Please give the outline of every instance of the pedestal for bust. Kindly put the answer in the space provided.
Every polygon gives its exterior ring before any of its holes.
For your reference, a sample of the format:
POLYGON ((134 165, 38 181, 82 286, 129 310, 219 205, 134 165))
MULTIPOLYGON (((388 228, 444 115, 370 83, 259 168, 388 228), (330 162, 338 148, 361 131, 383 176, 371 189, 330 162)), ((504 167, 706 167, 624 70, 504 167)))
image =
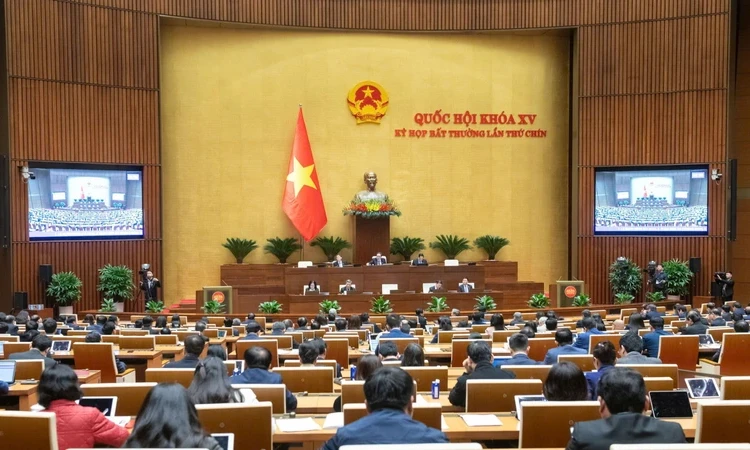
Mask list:
POLYGON ((354 216, 354 248, 353 263, 358 264, 364 264, 370 261, 372 257, 379 251, 390 260, 389 250, 390 248, 390 216, 379 218, 365 218, 358 216, 354 216))

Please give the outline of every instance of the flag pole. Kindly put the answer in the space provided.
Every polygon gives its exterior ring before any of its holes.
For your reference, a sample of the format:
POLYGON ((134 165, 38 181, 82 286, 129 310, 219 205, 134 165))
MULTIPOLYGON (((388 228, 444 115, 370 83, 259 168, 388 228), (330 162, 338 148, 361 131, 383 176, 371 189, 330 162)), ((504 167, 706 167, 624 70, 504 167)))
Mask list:
POLYGON ((303 261, 304 259, 304 248, 305 242, 303 237, 300 233, 300 239, 299 237, 301 248, 301 252, 300 261, 303 261))

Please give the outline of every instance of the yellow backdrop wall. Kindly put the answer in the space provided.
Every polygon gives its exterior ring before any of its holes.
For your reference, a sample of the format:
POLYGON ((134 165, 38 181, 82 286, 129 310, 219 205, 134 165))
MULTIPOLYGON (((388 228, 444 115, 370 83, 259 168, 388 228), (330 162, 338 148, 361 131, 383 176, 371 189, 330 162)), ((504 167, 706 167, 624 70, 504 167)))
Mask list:
MULTIPOLYGON (((404 215, 391 221, 391 235, 421 237, 429 243, 436 234, 457 234, 471 239, 487 233, 508 237, 512 244, 501 251, 497 259, 518 261, 520 279, 549 283, 567 274, 569 37, 556 34, 379 34, 165 25, 160 35, 164 256, 163 280, 166 304, 193 295, 201 286, 219 284, 219 265, 235 262, 222 243, 227 237, 252 238, 263 244, 266 238, 298 236, 280 208, 299 102, 303 108, 329 220, 322 233, 352 239, 352 219, 342 215, 342 208, 363 185, 362 174, 369 169, 378 172, 378 189, 391 195, 404 215), (499 139, 414 139, 394 137, 394 129, 415 128, 414 113, 438 110, 450 112, 538 114, 533 128, 547 129, 547 138, 499 139), (346 105, 347 92, 357 83, 368 79, 383 85, 390 96, 390 107, 381 124, 356 124, 346 105)), ((276 262, 259 248, 245 260, 252 263, 276 262)), ((476 249, 459 255, 462 260, 485 259, 484 253, 476 249)), ((319 249, 306 247, 305 259, 324 260, 319 249)), ((427 260, 440 260, 444 256, 427 248, 427 260)))

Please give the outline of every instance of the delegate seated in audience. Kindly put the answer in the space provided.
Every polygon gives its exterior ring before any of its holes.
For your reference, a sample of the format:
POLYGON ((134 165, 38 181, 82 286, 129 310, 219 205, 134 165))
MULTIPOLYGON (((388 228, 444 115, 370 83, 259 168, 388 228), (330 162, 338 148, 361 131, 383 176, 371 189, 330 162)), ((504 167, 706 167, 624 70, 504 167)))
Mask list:
POLYGON ((424 317, 424 312, 422 308, 417 308, 415 311, 416 316, 419 328, 426 328, 427 322, 427 320, 425 316, 424 317))
POLYGON ((539 363, 529 358, 528 353, 530 348, 529 344, 529 340, 526 335, 519 333, 515 333, 508 339, 508 346, 511 352, 511 359, 503 361, 497 365, 500 367, 504 365, 538 365, 539 363))
POLYGON ((545 322, 545 327, 546 331, 550 332, 554 332, 557 331, 558 324, 558 320, 556 318, 552 317, 548 317, 546 321, 545 322))
POLYGON ((466 384, 467 380, 493 379, 511 379, 516 378, 514 374, 493 366, 493 357, 492 350, 489 344, 483 341, 477 341, 469 344, 467 348, 467 357, 463 362, 465 373, 458 378, 455 385, 449 395, 449 400, 452 405, 457 406, 465 407, 466 397, 466 384))
MULTIPOLYGON (((306 341, 312 343, 317 346, 319 354, 318 356, 318 360, 325 360, 327 357, 327 345, 324 339, 320 338, 316 338, 306 341)), ((336 363, 336 370, 334 376, 336 378, 342 378, 341 364, 336 363)))
POLYGON ((502 314, 497 313, 492 315, 490 319, 490 326, 485 329, 485 334, 491 339, 494 331, 501 331, 506 329, 504 323, 504 319, 502 314))
MULTIPOLYGON (((743 320, 741 321, 736 321, 734 324, 734 329, 735 333, 748 333, 750 330, 750 324, 743 320)), ((710 358, 715 362, 719 362, 721 351, 721 347, 714 355, 710 358)))
POLYGON ((11 335, 12 336, 18 336, 19 329, 17 325, 16 326, 16 321, 15 316, 9 314, 5 316, 5 323, 7 324, 8 328, 7 334, 11 335))
POLYGON ((377 334, 382 332, 382 331, 378 325, 373 323, 369 321, 369 313, 366 312, 360 315, 362 324, 365 325, 373 325, 373 333, 377 334))
POLYGON ((138 319, 134 322, 133 323, 133 328, 136 329, 142 329, 143 325, 142 319, 138 319))
POLYGON ((746 306, 744 312, 743 320, 747 321, 750 320, 750 306, 746 306))
POLYGON ((255 340, 260 339, 260 335, 262 334, 262 330, 260 324, 254 320, 246 323, 246 335, 239 340, 255 340))
POLYGON ((172 318, 171 319, 171 327, 174 328, 180 328, 181 326, 181 320, 179 314, 173 314, 172 318))
MULTIPOLYGON (((358 361, 356 365, 357 369, 356 371, 355 380, 360 381, 367 380, 368 377, 383 366, 378 356, 374 355, 363 355, 358 361)), ((333 407, 334 412, 342 412, 341 397, 340 395, 334 402, 333 407)))
POLYGON ((65 322, 66 322, 66 326, 71 330, 81 330, 81 327, 79 326, 78 325, 76 316, 67 316, 65 322))
POLYGON ((708 317, 709 327, 719 327, 726 326, 726 321, 721 316, 721 309, 715 308, 710 310, 708 317))
POLYGON ((644 335, 643 338, 643 354, 652 357, 657 357, 659 352, 660 336, 673 335, 672 332, 664 330, 664 319, 660 317, 655 317, 650 322, 651 332, 644 335))
POLYGON ((695 335, 706 334, 708 329, 707 324, 702 323, 702 317, 698 311, 693 310, 688 313, 686 320, 686 327, 682 330, 680 334, 685 335, 695 335))
POLYGON ((188 394, 191 400, 195 404, 232 403, 255 403, 257 400, 255 395, 251 389, 235 389, 231 385, 224 362, 220 358, 214 357, 208 357, 197 365, 193 380, 188 389, 188 394))
POLYGON ((32 342, 34 338, 40 334, 38 327, 38 323, 34 322, 27 322, 25 326, 26 326, 26 330, 19 335, 19 342, 32 342))
POLYGON ((251 322, 255 322, 255 317, 256 317, 255 313, 248 313, 246 317, 246 320, 241 323, 244 325, 246 325, 250 323, 251 322))
POLYGON ((386 341, 379 344, 376 354, 380 357, 381 361, 400 361, 400 357, 397 346, 394 342, 390 341, 386 341))
POLYGON ((319 350, 317 344, 311 341, 307 341, 300 344, 299 347, 298 357, 299 357, 301 367, 308 367, 315 366, 317 362, 320 355, 319 350))
POLYGON ((277 321, 272 324, 272 330, 271 335, 276 335, 276 336, 285 334, 286 328, 285 324, 283 322, 277 321))
POLYGON ((731 304, 732 320, 734 321, 738 321, 743 319, 744 315, 744 309, 741 304, 740 302, 735 302, 731 304))
POLYGON ((395 314, 389 314, 386 318, 386 333, 380 335, 380 339, 387 338, 412 338, 413 336, 407 332, 403 332, 401 328, 402 324, 402 321, 399 315, 395 314))
POLYGON ((661 317, 664 315, 660 313, 659 313, 657 309, 657 307, 654 303, 650 303, 645 305, 643 306, 645 306, 641 313, 643 317, 647 320, 651 320, 655 317, 661 317))
POLYGON ((121 447, 128 437, 128 431, 108 419, 96 408, 80 406, 76 403, 82 396, 77 375, 71 367, 63 364, 59 364, 45 370, 42 374, 38 387, 39 404, 49 412, 54 413, 56 422, 58 449, 65 450, 72 448, 92 448, 96 445, 104 445, 116 447, 121 447))
POLYGON ((424 366, 424 361, 425 357, 423 348, 419 344, 411 343, 405 348, 401 364, 402 367, 415 367, 424 366))
POLYGON ((623 320, 621 319, 616 319, 613 323, 613 331, 621 331, 625 330, 625 325, 623 320))
POLYGON ((472 318, 472 325, 478 325, 485 324, 485 322, 482 317, 482 313, 478 311, 477 311, 473 313, 472 318))
POLYGON ((574 424, 570 440, 567 446, 567 450, 608 450, 612 444, 685 443, 684 432, 679 424, 650 417, 643 414, 647 403, 645 382, 640 373, 628 368, 614 368, 602 377, 597 388, 601 419, 592 421, 582 421, 574 424))
MULTIPOLYGON (((92 332, 88 333, 84 339, 86 343, 101 343, 101 335, 93 330, 92 332)), ((115 363, 118 374, 122 374, 127 370, 127 366, 123 362, 118 359, 120 358, 115 357, 115 363)), ((110 322, 107 323, 113 326, 115 325, 110 322)))
MULTIPOLYGON (((281 375, 270 371, 271 365, 271 354, 268 349, 261 347, 252 347, 245 350, 244 356, 245 364, 245 369, 241 374, 234 375, 230 378, 231 384, 283 384, 281 375)), ((287 388, 286 393, 286 403, 287 413, 296 410, 297 406, 297 399, 287 388)))
POLYGON ((62 334, 61 330, 57 330, 57 321, 52 318, 47 318, 42 322, 43 330, 47 336, 60 335, 62 334))
POLYGON ((530 339, 535 338, 536 334, 535 330, 532 327, 526 326, 519 331, 519 333, 523 334, 529 338, 530 339))
POLYGON ((228 361, 228 356, 226 350, 222 345, 217 344, 209 345, 207 352, 207 357, 215 357, 220 359, 223 361, 228 361))
POLYGON ((546 354, 543 363, 545 365, 551 365, 557 363, 558 356, 561 354, 587 354, 587 349, 581 349, 573 346, 573 339, 572 332, 568 329, 558 329, 555 333, 555 340, 557 344, 557 347, 549 349, 546 354))
POLYGON ((552 366, 543 385, 543 395, 547 401, 584 401, 589 399, 590 397, 587 381, 582 370, 574 363, 567 361, 563 361, 552 366))
POLYGON ((336 318, 334 322, 336 332, 342 332, 347 330, 347 327, 348 323, 346 319, 342 318, 336 318))
POLYGON ((452 331, 453 329, 452 323, 450 317, 443 316, 438 319, 438 330, 434 331, 434 335, 431 341, 432 344, 436 344, 438 341, 438 335, 439 331, 452 331))
POLYGON ((581 319, 576 322, 576 328, 579 329, 584 328, 583 325, 583 321, 587 318, 591 318, 591 312, 589 309, 585 309, 582 311, 582 315, 581 319))
POLYGON ((200 357, 205 347, 206 343, 202 336, 198 335, 188 335, 185 339, 184 344, 185 354, 182 359, 169 362, 163 367, 168 369, 189 368, 193 369, 197 367, 200 362, 200 357))
POLYGON ((412 419, 412 393, 413 379, 407 372, 395 367, 384 367, 375 371, 364 383, 364 393, 368 415, 350 424, 338 429, 335 435, 321 449, 326 450, 336 450, 343 445, 408 444, 435 443, 448 443, 445 433, 412 419))
POLYGON ((204 430, 199 420, 195 405, 191 400, 186 389, 180 385, 173 383, 165 383, 154 386, 147 395, 136 418, 132 433, 122 448, 198 448, 210 450, 222 450, 221 445, 204 430))
POLYGON ((355 315, 351 315, 347 322, 347 330, 351 330, 354 331, 359 330, 362 328, 362 324, 361 319, 359 315, 353 314, 355 315))
POLYGON ((13 360, 44 360, 44 366, 45 370, 50 368, 56 365, 56 361, 48 356, 52 345, 52 341, 49 337, 40 334, 33 339, 30 351, 14 353, 8 356, 8 359, 13 360))
POLYGON ((589 347, 590 336, 593 334, 604 334, 596 328, 597 323, 593 318, 589 317, 582 320, 582 324, 585 331, 581 333, 579 333, 575 342, 573 345, 576 348, 584 350, 587 352, 589 347))
POLYGON ((510 325, 514 326, 515 325, 520 325, 524 324, 523 315, 519 312, 515 312, 513 315, 513 319, 511 320, 510 325))
MULTIPOLYGON (((98 315, 97 317, 96 315, 96 322, 93 324, 88 326, 87 329, 91 331, 95 331, 101 334, 103 326, 105 325, 107 321, 106 317, 102 315, 98 315)), ((144 323, 146 318, 151 319, 149 316, 145 316, 147 317, 144 317, 144 323)))
POLYGON ((334 308, 330 308, 328 313, 327 320, 328 318, 328 323, 335 323, 335 320, 339 317, 338 314, 338 310, 334 308))
POLYGON ((304 317, 299 317, 297 320, 297 330, 309 330, 308 324, 308 320, 304 317))
POLYGON ((624 365, 636 365, 651 364, 662 364, 661 360, 652 356, 645 356, 642 354, 644 342, 641 337, 634 333, 627 333, 621 336, 619 343, 618 355, 619 357, 618 363, 624 365))
POLYGON ((613 344, 608 341, 604 341, 597 344, 593 350, 594 363, 595 371, 585 373, 589 394, 589 398, 593 400, 597 398, 597 386, 602 376, 614 368, 617 361, 617 353, 613 344))
POLYGON ((628 325, 625 327, 629 332, 638 334, 638 330, 646 328, 644 318, 640 313, 634 313, 630 316, 628 325))
POLYGON ((153 326, 149 332, 149 334, 153 335, 164 334, 171 334, 169 333, 162 333, 163 329, 167 328, 167 320, 166 316, 160 316, 158 317, 157 317, 155 322, 153 326))

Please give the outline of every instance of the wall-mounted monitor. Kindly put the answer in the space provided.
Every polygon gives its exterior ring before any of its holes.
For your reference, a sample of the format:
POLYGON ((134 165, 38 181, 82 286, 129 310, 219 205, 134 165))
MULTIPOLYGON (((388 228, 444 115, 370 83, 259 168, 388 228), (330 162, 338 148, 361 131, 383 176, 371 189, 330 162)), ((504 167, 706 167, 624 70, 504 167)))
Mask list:
POLYGON ((29 236, 31 240, 111 239, 124 238, 143 238, 142 173, 140 168, 113 166, 94 166, 88 165, 31 163, 29 169, 36 177, 28 181, 29 210, 28 219, 29 236))
POLYGON ((708 235, 708 166, 649 166, 643 167, 609 168, 597 168, 595 179, 595 198, 594 233, 602 235, 657 235, 661 234, 682 235, 708 235))

